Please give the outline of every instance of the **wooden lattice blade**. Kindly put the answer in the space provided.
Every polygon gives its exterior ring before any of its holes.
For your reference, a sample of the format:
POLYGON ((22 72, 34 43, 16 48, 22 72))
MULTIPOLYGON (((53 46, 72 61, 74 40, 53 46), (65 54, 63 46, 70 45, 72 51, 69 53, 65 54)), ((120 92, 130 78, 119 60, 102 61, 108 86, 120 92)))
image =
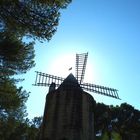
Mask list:
MULTIPOLYGON (((87 83, 82 83, 84 84, 80 84, 81 88, 87 91, 93 92, 96 93, 107 96, 118 99, 120 99, 119 97, 116 89, 106 87, 93 84, 87 83)), ((53 83, 55 83, 56 87, 60 86, 61 84, 64 80, 64 78, 48 74, 36 71, 36 77, 35 84, 32 85, 39 86, 49 86, 53 83)))
POLYGON ((81 86, 84 90, 96 93, 107 96, 118 99, 120 99, 117 92, 118 90, 111 88, 106 87, 93 84, 88 83, 85 83, 81 84, 81 86))
POLYGON ((85 53, 81 54, 76 54, 76 77, 80 85, 83 81, 85 72, 86 66, 87 61, 88 53, 85 53))
POLYGON ((53 83, 55 83, 56 87, 58 87, 64 80, 64 78, 52 75, 40 72, 36 71, 36 77, 35 84, 32 85, 37 86, 49 86, 53 83))

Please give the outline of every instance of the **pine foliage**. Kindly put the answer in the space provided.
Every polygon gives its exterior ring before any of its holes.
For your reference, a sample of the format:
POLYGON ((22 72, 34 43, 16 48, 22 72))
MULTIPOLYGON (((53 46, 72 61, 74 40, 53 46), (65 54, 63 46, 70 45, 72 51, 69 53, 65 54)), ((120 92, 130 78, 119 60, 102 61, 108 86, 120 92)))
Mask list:
POLYGON ((0 32, 10 31, 11 33, 15 33, 19 35, 17 36, 27 36, 40 39, 45 39, 50 40, 56 31, 57 28, 60 15, 60 9, 62 8, 66 8, 67 6, 71 1, 72 0, 2 0, 0 3, 0 32))

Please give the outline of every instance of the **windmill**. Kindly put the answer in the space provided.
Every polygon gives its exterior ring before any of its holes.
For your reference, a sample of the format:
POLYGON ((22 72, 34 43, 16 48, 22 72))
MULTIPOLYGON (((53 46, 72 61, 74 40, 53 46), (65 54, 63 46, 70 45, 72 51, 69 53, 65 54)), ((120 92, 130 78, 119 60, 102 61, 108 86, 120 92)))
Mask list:
MULTIPOLYGON (((76 54, 76 65, 75 72, 76 72, 75 76, 79 84, 82 89, 87 91, 96 93, 107 96, 117 99, 120 99, 117 92, 117 89, 107 87, 94 84, 89 83, 85 83, 83 82, 86 68, 87 60, 88 57, 88 53, 84 53, 80 54, 76 54)), ((36 72, 36 77, 35 84, 33 85, 38 86, 49 86, 53 83, 55 83, 55 86, 58 87, 59 87, 64 80, 64 78, 48 74, 37 71, 36 72)))

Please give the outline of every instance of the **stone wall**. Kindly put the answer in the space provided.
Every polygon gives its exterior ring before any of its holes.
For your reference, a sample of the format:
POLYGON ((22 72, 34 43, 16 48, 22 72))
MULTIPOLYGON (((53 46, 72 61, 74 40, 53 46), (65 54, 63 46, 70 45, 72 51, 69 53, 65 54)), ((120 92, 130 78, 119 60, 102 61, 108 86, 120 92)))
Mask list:
POLYGON ((83 91, 79 88, 70 88, 68 89, 60 88, 56 90, 47 94, 43 122, 41 131, 40 136, 40 140, 94 140, 94 116, 93 111, 94 105, 94 101, 93 97, 89 94, 83 91))

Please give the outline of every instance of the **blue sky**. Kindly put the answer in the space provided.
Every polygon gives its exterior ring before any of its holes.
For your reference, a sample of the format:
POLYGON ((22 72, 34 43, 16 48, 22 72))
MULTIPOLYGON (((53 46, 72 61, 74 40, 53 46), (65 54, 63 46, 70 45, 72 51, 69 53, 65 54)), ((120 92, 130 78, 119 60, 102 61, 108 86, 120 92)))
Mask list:
MULTIPOLYGON (((35 46, 36 56, 35 60, 36 62, 36 67, 31 70, 25 75, 22 76, 25 77, 25 81, 20 84, 27 90, 31 92, 30 96, 27 102, 27 109, 30 118, 43 115, 45 101, 45 97, 49 89, 45 87, 38 87, 32 86, 35 80, 35 70, 59 76, 66 77, 69 73, 68 68, 72 66, 74 69, 75 61, 75 54, 80 53, 89 52, 87 67, 85 74, 84 82, 88 82, 109 87, 115 88, 119 90, 119 95, 122 100, 118 100, 103 96, 94 93, 90 93, 94 98, 98 102, 102 102, 106 104, 120 105, 121 103, 126 102, 130 104, 136 108, 136 109, 140 109, 140 100, 139 96, 140 92, 140 26, 140 0, 77 0, 73 1, 66 10, 62 10, 59 26, 57 31, 50 42, 41 43, 37 41, 35 46)), ((75 73, 73 70, 73 75, 75 73)))

